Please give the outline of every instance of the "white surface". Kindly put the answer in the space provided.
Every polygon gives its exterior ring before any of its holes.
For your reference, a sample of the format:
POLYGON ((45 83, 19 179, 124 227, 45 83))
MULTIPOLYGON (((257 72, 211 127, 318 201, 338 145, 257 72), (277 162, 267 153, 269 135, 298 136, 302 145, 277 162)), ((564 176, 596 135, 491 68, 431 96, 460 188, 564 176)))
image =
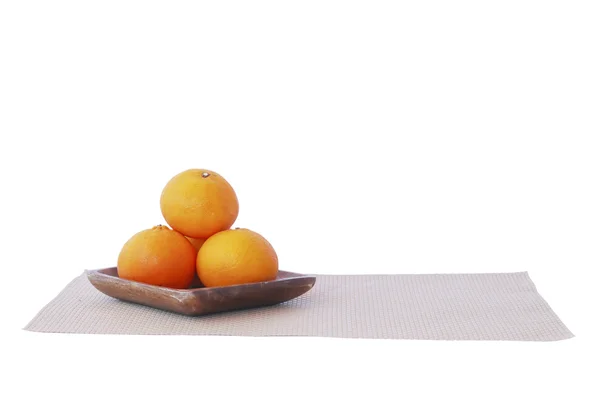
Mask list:
POLYGON ((34 332, 58 333, 176 335, 264 336, 298 336, 375 339, 552 341, 569 339, 574 336, 539 294, 526 272, 509 273, 454 274, 317 275, 315 287, 306 294, 274 307, 264 307, 236 312, 225 312, 196 318, 116 300, 102 293, 93 286, 85 272, 76 278, 54 299, 36 315, 24 329, 34 332))
POLYGON ((97 2, 2 2, 0 6, 0 154, 2 229, 2 398, 48 397, 85 398, 176 398, 192 394, 205 398, 317 398, 327 395, 351 398, 599 398, 591 379, 598 352, 597 272, 600 261, 600 119, 599 7, 596 1, 420 2, 264 1, 240 2, 137 2, 121 0, 97 2), (174 174, 188 167, 209 167, 225 175, 240 194, 241 212, 237 225, 257 230, 272 242, 285 269, 326 273, 502 272, 528 270, 539 291, 576 336, 558 343, 465 343, 307 339, 55 336, 26 333, 19 329, 82 269, 113 265, 121 245, 135 232, 162 222, 157 200, 163 185, 174 174))

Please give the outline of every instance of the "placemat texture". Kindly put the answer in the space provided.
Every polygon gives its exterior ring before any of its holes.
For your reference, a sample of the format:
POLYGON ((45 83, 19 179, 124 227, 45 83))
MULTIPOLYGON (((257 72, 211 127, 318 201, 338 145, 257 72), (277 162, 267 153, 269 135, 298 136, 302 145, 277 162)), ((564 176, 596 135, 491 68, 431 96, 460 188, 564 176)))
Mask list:
POLYGON ((189 317, 117 300, 100 293, 89 282, 84 274, 76 278, 26 326, 26 330, 40 332, 102 334, 216 335, 251 336, 310 336, 352 338, 418 339, 429 340, 484 340, 551 341, 574 337, 537 291, 527 272, 514 273, 403 275, 318 275, 315 287, 303 296, 276 306, 197 317, 189 317))

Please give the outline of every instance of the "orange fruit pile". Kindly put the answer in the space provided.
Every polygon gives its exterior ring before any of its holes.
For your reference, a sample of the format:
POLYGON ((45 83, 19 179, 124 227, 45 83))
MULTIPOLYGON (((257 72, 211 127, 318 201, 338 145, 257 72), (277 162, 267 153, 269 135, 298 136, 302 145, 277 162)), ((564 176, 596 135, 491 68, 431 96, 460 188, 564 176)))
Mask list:
POLYGON ((238 217, 239 205, 235 191, 225 178, 213 171, 201 169, 190 169, 176 175, 165 185, 160 198, 161 212, 168 226, 158 225, 135 234, 124 244, 118 257, 117 268, 119 277, 139 282, 178 289, 189 288, 196 274, 205 287, 225 286, 274 280, 278 273, 278 257, 271 244, 261 235, 248 229, 230 229, 238 217))

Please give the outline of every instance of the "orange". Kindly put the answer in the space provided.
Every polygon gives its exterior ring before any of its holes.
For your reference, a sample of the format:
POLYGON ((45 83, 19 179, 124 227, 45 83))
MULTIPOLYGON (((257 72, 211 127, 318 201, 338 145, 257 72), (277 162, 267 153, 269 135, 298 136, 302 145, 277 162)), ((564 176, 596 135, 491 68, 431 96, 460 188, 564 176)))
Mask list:
POLYGON ((238 199, 232 186, 221 176, 213 171, 201 169, 190 169, 176 175, 167 183, 162 192, 160 200, 161 211, 167 223, 175 230, 190 238, 207 238, 216 233, 230 228, 237 218, 239 211, 238 199))
POLYGON ((186 236, 186 237, 195 248, 198 251, 201 247, 205 241, 207 239, 195 238, 191 238, 186 236))
POLYGON ((220 232, 208 238, 199 250, 196 263, 197 273, 202 283, 208 287, 225 286, 248 283, 268 281, 276 279, 278 271, 278 258, 276 252, 268 241, 259 234, 247 229, 235 229, 220 232))
POLYGON ((119 277, 126 279, 149 284, 179 289, 188 288, 194 277, 197 252, 192 244, 181 234, 165 226, 158 225, 153 228, 141 231, 130 238, 123 247, 118 257, 117 269, 119 277))

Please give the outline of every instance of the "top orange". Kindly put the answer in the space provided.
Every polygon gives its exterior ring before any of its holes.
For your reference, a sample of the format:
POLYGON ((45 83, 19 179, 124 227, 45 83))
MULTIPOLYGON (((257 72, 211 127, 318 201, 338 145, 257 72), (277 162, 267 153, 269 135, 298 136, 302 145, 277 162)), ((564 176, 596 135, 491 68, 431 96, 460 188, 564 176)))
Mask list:
POLYGON ((223 177, 213 171, 201 169, 191 169, 180 173, 172 178, 163 189, 160 201, 161 211, 167 223, 175 230, 190 238, 207 238, 218 232, 229 229, 235 221, 239 212, 239 204, 235 191, 223 177))

